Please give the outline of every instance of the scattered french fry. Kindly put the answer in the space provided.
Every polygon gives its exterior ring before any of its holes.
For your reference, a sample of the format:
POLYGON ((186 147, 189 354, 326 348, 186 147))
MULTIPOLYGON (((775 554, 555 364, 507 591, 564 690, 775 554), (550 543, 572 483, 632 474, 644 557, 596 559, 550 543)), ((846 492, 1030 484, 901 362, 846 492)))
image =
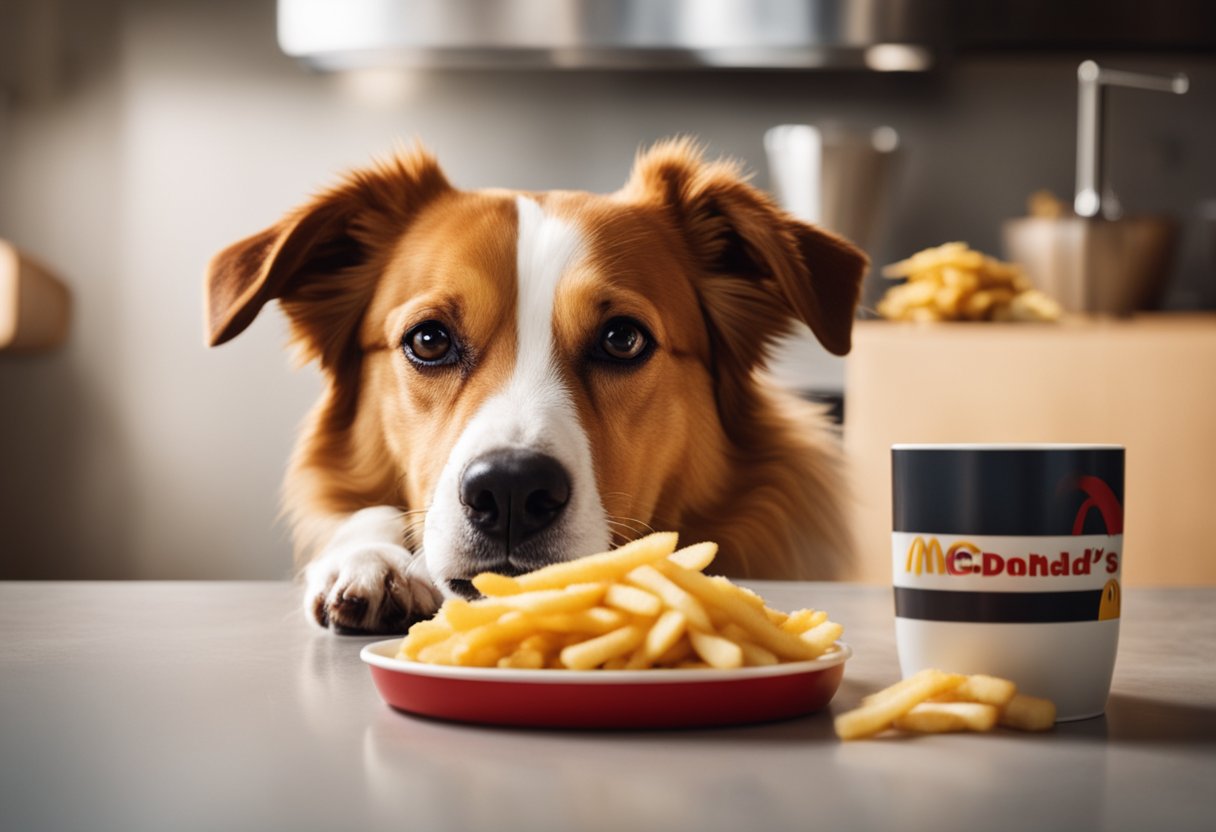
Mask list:
POLYGON ((924 670, 864 698, 860 707, 838 716, 835 722, 836 732, 841 739, 859 739, 877 735, 892 727, 914 733, 941 733, 961 731, 988 732, 996 725, 1028 731, 1044 731, 1054 726, 1056 706, 1049 700, 1017 693, 1015 684, 1009 680, 982 674, 967 676, 943 673, 937 670, 924 670))
POLYGON ((1054 725, 1056 714, 1055 704, 1051 700, 1017 693, 1001 711, 999 722, 1002 726, 1025 731, 1041 731, 1050 730, 1054 725))
POLYGON ((891 727, 896 720, 927 699, 958 686, 964 679, 964 675, 945 673, 939 670, 931 669, 921 671, 908 679, 907 683, 885 696, 880 696, 859 708, 836 717, 835 728, 837 735, 844 740, 861 739, 879 734, 891 727))
POLYGON ((997 724, 998 710, 994 705, 971 702, 960 701, 956 702, 924 702, 915 706, 905 714, 895 719, 893 724, 897 729, 921 733, 941 733, 965 731, 983 732, 990 731, 997 724))
POLYGON ((1016 685, 1012 681, 983 674, 969 675, 958 687, 939 697, 943 701, 962 701, 986 704, 1002 708, 1008 705, 1017 693, 1016 685))

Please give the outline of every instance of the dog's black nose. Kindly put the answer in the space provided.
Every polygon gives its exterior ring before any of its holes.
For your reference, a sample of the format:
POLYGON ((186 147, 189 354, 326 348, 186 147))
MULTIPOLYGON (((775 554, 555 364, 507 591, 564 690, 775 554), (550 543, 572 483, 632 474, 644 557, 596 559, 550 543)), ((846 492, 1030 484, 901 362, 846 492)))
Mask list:
POLYGON ((560 515, 570 498, 570 480, 565 468, 551 456, 525 450, 504 449, 489 452, 473 460, 465 469, 460 484, 460 498, 469 521, 486 535, 507 545, 509 553, 519 543, 548 526, 560 515))

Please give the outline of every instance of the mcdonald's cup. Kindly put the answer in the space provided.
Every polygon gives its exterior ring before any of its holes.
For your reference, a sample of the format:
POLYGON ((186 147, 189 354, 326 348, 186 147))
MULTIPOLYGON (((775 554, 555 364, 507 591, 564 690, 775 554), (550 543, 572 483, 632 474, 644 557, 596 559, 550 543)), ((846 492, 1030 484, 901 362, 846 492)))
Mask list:
POLYGON ((1116 445, 1041 445, 893 445, 892 453, 894 515, 892 552, 897 648, 904 677, 930 666, 961 673, 984 673, 1012 679, 1022 692, 1054 700, 1059 722, 1099 716, 1104 712, 1115 662, 1120 614, 1123 541, 1124 449, 1116 445))

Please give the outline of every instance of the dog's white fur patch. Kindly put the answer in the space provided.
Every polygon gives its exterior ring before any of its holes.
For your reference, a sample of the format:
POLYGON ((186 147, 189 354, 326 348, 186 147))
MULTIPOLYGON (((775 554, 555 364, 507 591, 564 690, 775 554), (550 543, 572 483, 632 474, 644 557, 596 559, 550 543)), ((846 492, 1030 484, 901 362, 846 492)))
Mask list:
POLYGON ((488 399, 470 421, 454 447, 437 482, 436 491, 427 513, 423 546, 429 570, 443 588, 445 578, 463 578, 472 564, 459 562, 458 554, 473 537, 459 499, 460 478, 469 462, 487 451, 503 448, 524 448, 551 455, 567 468, 571 482, 570 500, 557 523, 562 558, 573 558, 603 550, 610 544, 608 529, 595 480, 590 445, 569 392, 554 362, 553 315, 555 294, 563 275, 584 257, 587 246, 578 228, 561 218, 546 215, 537 201, 522 196, 515 198, 518 215, 517 265, 517 307, 518 341, 513 371, 499 392, 488 399))

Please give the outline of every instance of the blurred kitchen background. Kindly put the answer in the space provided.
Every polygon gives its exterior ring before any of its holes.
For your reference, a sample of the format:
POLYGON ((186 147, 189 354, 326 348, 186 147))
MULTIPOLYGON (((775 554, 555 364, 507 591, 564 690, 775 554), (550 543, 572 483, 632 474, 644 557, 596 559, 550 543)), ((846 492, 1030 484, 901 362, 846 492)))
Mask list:
MULTIPOLYGON (((45 350, 0 349, 0 578, 280 578, 292 571, 287 530, 277 519, 280 480, 299 424, 320 389, 316 371, 290 369, 281 314, 270 309, 237 341, 216 350, 203 348, 202 273, 212 252, 268 225, 345 170, 417 138, 434 151, 457 186, 612 191, 623 183, 637 147, 675 133, 699 136, 712 152, 744 159, 760 187, 772 187, 764 135, 774 125, 805 124, 870 148, 885 167, 862 208, 865 242, 876 266, 954 239, 1000 257, 1003 222, 1026 214, 1029 194, 1047 188, 1071 206, 1076 172, 1077 72, 1080 61, 1190 79, 1186 96, 1113 89, 1107 99, 1107 172, 1126 211, 1177 217, 1182 232, 1152 320, 1183 342, 1157 354, 1168 366, 1148 364, 1146 375, 1176 379, 1159 397, 1181 392, 1194 437, 1170 422, 1176 405, 1137 419, 1178 444, 1139 453, 1188 457, 1212 472, 1216 365, 1212 318, 1216 292, 1216 4, 1198 0, 990 0, 804 0, 637 2, 538 0, 485 2, 454 41, 417 42, 408 54, 381 49, 391 39, 441 38, 445 16, 455 20, 476 3, 401 0, 392 15, 401 32, 368 16, 392 3, 243 0, 0 0, 0 239, 9 246, 9 275, 0 272, 0 296, 20 272, 55 274, 71 295, 64 343, 45 350), (646 50, 571 49, 570 39, 590 20, 616 26, 646 50), (757 20, 769 46, 711 49, 722 32, 744 32, 757 20), (509 50, 483 50, 459 38, 503 31, 509 50), (334 21, 371 23, 364 52, 334 21), (536 43, 550 25, 558 32, 554 51, 536 43)), ((776 375, 801 391, 844 402, 847 443, 883 466, 887 442, 940 438, 881 429, 849 435, 854 377, 844 363, 803 342, 782 353, 776 375)), ((952 438, 1130 440, 1090 416, 1097 436, 1066 426, 989 423, 973 437, 960 427, 952 438)), ((1069 349, 1047 325, 1028 325, 993 349, 1008 360, 1033 353, 1038 331, 1066 362, 1069 349)), ((881 525, 888 494, 868 484, 877 551, 863 577, 879 580, 888 560, 881 525)), ((984 412, 1006 408, 1001 389, 970 389, 965 372, 948 378, 984 412)), ((873 383, 885 362, 881 349, 909 350, 859 337, 859 365, 873 383)), ((1144 390, 1130 382, 1116 391, 1104 386, 1094 413, 1120 408, 1144 390)), ((971 347, 944 343, 917 354, 940 369, 971 347)), ((1050 412, 1051 391, 1042 389, 1021 403, 1050 412)), ((870 390, 856 404, 885 412, 893 407, 870 390)), ((1007 366, 1012 383, 1036 376, 1033 364, 1007 366)), ((867 284, 866 307, 872 309, 884 286, 875 273, 867 284)), ((888 332, 916 332, 912 325, 867 322, 888 332)), ((873 176, 873 159, 840 169, 873 176)), ((1136 486, 1129 464, 1129 502, 1147 495, 1136 486)), ((1208 483, 1174 483, 1211 496, 1208 483)), ((1102 324, 1103 337, 1130 322, 1102 324)))

